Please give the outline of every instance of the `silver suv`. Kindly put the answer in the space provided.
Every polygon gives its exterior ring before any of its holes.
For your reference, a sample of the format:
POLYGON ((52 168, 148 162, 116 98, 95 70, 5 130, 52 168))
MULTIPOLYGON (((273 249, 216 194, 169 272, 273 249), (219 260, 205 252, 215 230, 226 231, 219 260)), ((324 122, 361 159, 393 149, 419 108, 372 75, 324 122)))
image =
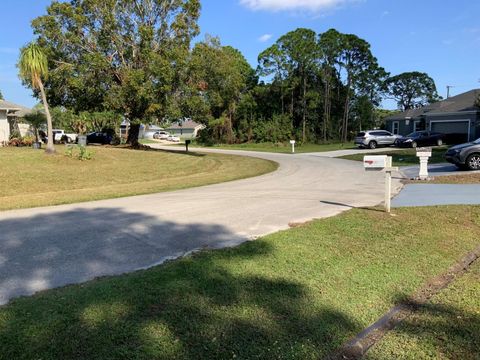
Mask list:
POLYGON ((354 140, 355 145, 359 147, 367 147, 371 149, 375 149, 379 146, 385 146, 396 145, 398 139, 403 136, 393 134, 387 131, 383 130, 371 130, 367 131, 358 133, 354 140))

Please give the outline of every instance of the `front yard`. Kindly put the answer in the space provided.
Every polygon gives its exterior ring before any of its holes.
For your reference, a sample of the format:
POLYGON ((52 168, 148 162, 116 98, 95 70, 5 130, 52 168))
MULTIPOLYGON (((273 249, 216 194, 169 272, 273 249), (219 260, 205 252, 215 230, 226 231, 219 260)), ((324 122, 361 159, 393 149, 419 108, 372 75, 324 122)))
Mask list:
MULTIPOLYGON (((335 217, 316 221, 244 244, 236 248, 217 251, 207 251, 150 269, 122 276, 98 279, 87 283, 43 292, 31 297, 17 299, 0 308, 0 359, 262 359, 316 359, 323 358, 376 320, 393 306, 407 297, 433 277, 442 273, 459 258, 477 246, 480 238, 480 207, 468 206, 395 209, 395 217, 373 209, 355 209, 335 217)), ((385 345, 374 350, 382 359, 409 342, 404 354, 415 353, 415 340, 421 335, 427 340, 429 353, 462 355, 480 347, 476 324, 468 325, 463 321, 478 321, 478 277, 474 274, 460 280, 452 289, 462 301, 443 318, 427 312, 427 322, 408 323, 400 331, 409 339, 387 338, 385 345), (451 323, 458 316, 462 317, 460 327, 451 323), (436 322, 448 325, 437 332, 436 322)), ((447 311, 456 300, 445 295, 447 311)), ((442 309, 433 302, 432 309, 442 309)))
MULTIPOLYGON (((205 146, 203 147, 216 149, 237 150, 283 153, 291 153, 291 145, 288 143, 245 143, 243 144, 225 144, 209 146, 205 146)), ((356 149, 351 142, 343 144, 341 143, 317 144, 313 144, 309 143, 301 145, 297 144, 295 147, 295 152, 298 153, 321 152, 350 149, 356 149)), ((192 144, 192 147, 202 146, 197 144, 192 144)))
POLYGON ((62 204, 151 193, 205 185, 260 175, 274 170, 278 167, 275 163, 259 159, 218 154, 171 153, 164 151, 141 151, 104 147, 88 147, 95 154, 92 160, 81 161, 64 156, 65 149, 63 146, 57 146, 57 156, 47 156, 44 152, 26 148, 0 148, 0 210, 62 204))

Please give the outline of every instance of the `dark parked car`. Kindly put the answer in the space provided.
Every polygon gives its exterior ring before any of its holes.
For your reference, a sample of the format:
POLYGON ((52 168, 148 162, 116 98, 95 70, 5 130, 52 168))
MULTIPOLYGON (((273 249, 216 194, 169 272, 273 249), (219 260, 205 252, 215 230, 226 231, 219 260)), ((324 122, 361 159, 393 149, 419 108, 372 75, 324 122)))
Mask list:
POLYGON ((453 164, 462 169, 476 170, 480 170, 480 138, 475 141, 454 146, 449 149, 448 150, 445 155, 445 159, 449 162, 453 164))
POLYGON ((115 137, 111 134, 106 132, 93 132, 87 135, 87 143, 94 143, 106 145, 106 144, 110 144, 113 142, 114 138, 115 137))
POLYGON ((440 146, 444 144, 445 142, 446 135, 442 133, 433 132, 427 131, 420 131, 409 134, 405 137, 401 138, 397 140, 396 145, 403 147, 410 147, 415 148, 418 146, 424 146, 435 145, 440 146))

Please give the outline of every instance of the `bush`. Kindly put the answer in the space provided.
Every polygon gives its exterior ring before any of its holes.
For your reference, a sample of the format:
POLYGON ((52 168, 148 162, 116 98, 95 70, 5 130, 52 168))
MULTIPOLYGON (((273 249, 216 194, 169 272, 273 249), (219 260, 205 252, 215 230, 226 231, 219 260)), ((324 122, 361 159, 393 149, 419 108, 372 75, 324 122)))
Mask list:
POLYGON ((7 146, 16 147, 23 146, 23 143, 21 138, 13 137, 14 138, 10 138, 10 140, 8 142, 7 146))
POLYGON ((27 136, 22 139, 22 142, 25 147, 26 146, 32 146, 35 141, 35 137, 31 136, 27 136))
POLYGON ((90 151, 84 146, 76 145, 78 146, 68 146, 66 150, 65 151, 65 156, 72 158, 75 158, 81 161, 87 160, 91 160, 93 158, 94 152, 90 151))

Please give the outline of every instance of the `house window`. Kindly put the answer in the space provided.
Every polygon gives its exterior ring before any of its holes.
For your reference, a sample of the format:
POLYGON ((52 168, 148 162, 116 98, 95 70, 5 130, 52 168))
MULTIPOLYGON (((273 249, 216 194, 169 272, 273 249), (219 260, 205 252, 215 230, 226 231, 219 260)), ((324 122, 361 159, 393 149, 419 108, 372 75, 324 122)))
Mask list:
POLYGON ((414 121, 413 126, 413 132, 417 132, 415 131, 420 130, 420 121, 414 121))
POLYGON ((392 123, 392 133, 395 135, 399 134, 399 123, 400 122, 396 121, 392 123))

